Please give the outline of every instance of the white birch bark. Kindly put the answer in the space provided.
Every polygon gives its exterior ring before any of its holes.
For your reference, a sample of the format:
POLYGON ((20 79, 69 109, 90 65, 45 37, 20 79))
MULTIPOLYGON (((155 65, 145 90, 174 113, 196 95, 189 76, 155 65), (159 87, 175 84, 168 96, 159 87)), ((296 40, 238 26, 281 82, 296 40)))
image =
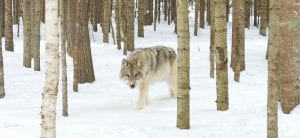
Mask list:
POLYGON ((44 90, 42 96, 41 121, 42 119, 41 128, 41 138, 55 138, 56 136, 56 127, 55 123, 56 117, 56 104, 58 88, 59 72, 59 54, 58 31, 58 0, 47 0, 45 1, 46 7, 45 18, 46 30, 46 66, 45 83, 44 90))

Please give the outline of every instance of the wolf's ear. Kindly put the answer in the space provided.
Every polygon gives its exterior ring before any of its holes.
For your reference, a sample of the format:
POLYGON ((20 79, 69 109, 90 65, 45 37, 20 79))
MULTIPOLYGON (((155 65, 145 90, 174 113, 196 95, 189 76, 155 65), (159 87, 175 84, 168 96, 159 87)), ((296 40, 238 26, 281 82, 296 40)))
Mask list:
POLYGON ((123 59, 122 62, 122 67, 127 66, 127 64, 128 64, 126 59, 123 59))

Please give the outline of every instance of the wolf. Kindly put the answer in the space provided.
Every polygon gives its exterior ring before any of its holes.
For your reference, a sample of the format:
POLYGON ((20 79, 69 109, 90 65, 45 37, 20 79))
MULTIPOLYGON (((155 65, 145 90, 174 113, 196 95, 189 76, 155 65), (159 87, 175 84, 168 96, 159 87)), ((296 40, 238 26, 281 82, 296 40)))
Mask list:
POLYGON ((137 103, 136 108, 138 110, 143 109, 146 104, 148 104, 148 90, 150 85, 157 82, 166 81, 169 87, 169 92, 171 97, 177 97, 177 56, 175 51, 171 48, 164 46, 152 46, 154 47, 143 48, 139 48, 130 53, 126 58, 122 60, 120 74, 120 79, 126 83, 129 87, 133 89, 137 86, 139 90, 139 94, 137 103))

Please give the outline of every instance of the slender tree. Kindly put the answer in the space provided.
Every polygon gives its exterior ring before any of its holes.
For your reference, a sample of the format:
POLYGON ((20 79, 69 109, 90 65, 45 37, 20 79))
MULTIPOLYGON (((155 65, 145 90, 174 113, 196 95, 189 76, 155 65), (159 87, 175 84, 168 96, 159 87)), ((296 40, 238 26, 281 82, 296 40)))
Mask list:
MULTIPOLYGON (((134 0, 127 0, 125 5, 126 15, 125 14, 126 18, 126 26, 125 30, 126 36, 125 46, 127 51, 133 51, 134 49, 134 0)), ((152 5, 153 7, 153 4, 152 5)))
MULTIPOLYGON (((120 0, 116 0, 115 5, 115 17, 116 29, 116 33, 117 49, 120 50, 121 48, 121 25, 122 27, 121 18, 121 7, 120 0)), ((140 15, 140 10, 139 13, 140 15)))
POLYGON ((245 9, 244 7, 245 15, 244 17, 245 21, 245 27, 248 28, 250 27, 250 23, 251 9, 251 0, 245 0, 245 9))
POLYGON ((167 21, 168 12, 167 14, 168 7, 168 5, 167 1, 169 0, 163 0, 164 6, 163 5, 164 13, 164 21, 167 21))
POLYGON ((168 8, 167 13, 167 17, 168 25, 172 24, 171 23, 171 0, 167 0, 168 8))
POLYGON ((152 25, 153 21, 153 12, 149 12, 152 11, 153 11, 153 0, 144 0, 145 2, 145 9, 146 7, 144 18, 145 18, 144 25, 152 25))
POLYGON ((161 4, 162 0, 158 0, 158 23, 160 23, 161 17, 161 4))
POLYGON ((258 0, 254 0, 253 3, 253 16, 254 20, 253 23, 254 21, 254 26, 258 27, 258 0))
POLYGON ((267 16, 268 18, 267 11, 268 11, 267 4, 267 0, 259 0, 260 14, 260 18, 261 16, 260 21, 260 33, 262 36, 266 36, 267 24, 267 16))
POLYGON ((209 25, 211 25, 210 32, 210 52, 209 56, 210 64, 210 78, 214 78, 215 73, 214 69, 215 71, 215 42, 214 38, 215 36, 214 32, 215 34, 214 25, 215 27, 214 23, 215 19, 214 18, 214 2, 213 0, 209 0, 210 3, 207 4, 209 5, 210 19, 209 17, 210 21, 208 22, 212 23, 209 25))
POLYGON ((199 6, 199 0, 195 0, 195 10, 194 25, 194 36, 197 36, 198 30, 198 20, 199 6))
MULTIPOLYGON (((5 97, 5 93, 4 80, 3 61, 2 47, 2 43, 1 36, 0 37, 0 98, 4 98, 5 97)), ((2 19, 0 16, 0 24, 2 20, 2 19)), ((0 26, 0 31, 1 33, 2 29, 0 26)))
POLYGON ((171 6, 170 4, 171 8, 171 21, 176 22, 175 19, 176 21, 176 15, 177 17, 176 10, 176 0, 171 0, 171 6))
POLYGON ((0 19, 1 23, 0 21, 0 26, 2 31, 0 33, 0 37, 4 37, 5 35, 5 0, 1 0, 0 3, 0 18, 3 20, 1 21, 0 19))
POLYGON ((41 0, 40 13, 40 18, 41 22, 45 23, 45 0, 41 0))
POLYGON ((12 9, 12 0, 5 0, 5 50, 10 51, 14 51, 13 36, 13 26, 12 9))
POLYGON ((14 8, 13 13, 13 24, 18 24, 19 20, 19 14, 18 16, 19 10, 18 12, 19 8, 18 5, 19 7, 19 0, 13 0, 13 10, 14 8))
POLYGON ((55 138, 56 136, 56 105, 58 88, 59 74, 59 56, 58 23, 58 0, 47 0, 45 1, 46 7, 46 12, 45 14, 46 20, 46 64, 45 83, 44 90, 42 96, 41 119, 41 138, 55 138))
POLYGON ((270 138, 277 138, 278 136, 278 101, 280 89, 279 87, 279 83, 280 77, 279 79, 280 72, 279 68, 280 64, 279 59, 279 49, 280 51, 279 44, 279 39, 280 41, 279 34, 280 36, 279 25, 280 20, 279 15, 280 5, 280 0, 271 0, 270 3, 270 17, 268 45, 269 49, 268 56, 268 94, 267 115, 267 137, 270 138))
POLYGON ((223 111, 228 109, 229 100, 228 99, 228 77, 227 56, 227 44, 226 37, 227 39, 226 31, 227 33, 226 22, 226 0, 213 0, 214 2, 214 12, 213 10, 214 18, 214 23, 213 21, 214 27, 214 41, 216 53, 216 76, 217 82, 216 80, 217 90, 217 101, 216 99, 217 106, 217 110, 223 111))
POLYGON ((41 4, 40 6, 41 1, 39 0, 34 0, 34 17, 35 15, 34 20, 34 25, 33 23, 34 29, 32 34, 33 39, 33 43, 32 45, 34 50, 33 54, 34 58, 34 70, 36 71, 40 71, 40 12, 41 6, 40 8, 41 4))
POLYGON ((105 13, 103 13, 104 15, 102 28, 103 32, 103 41, 104 43, 108 43, 109 41, 109 36, 110 26, 111 10, 111 0, 104 0, 103 3, 104 7, 103 12, 105 13))
POLYGON ((73 17, 77 17, 76 14, 76 0, 68 0, 68 35, 67 50, 68 56, 69 54, 72 58, 72 53, 74 48, 76 45, 76 19, 78 19, 73 17))
POLYGON ((93 31, 97 32, 95 31, 99 30, 97 29, 97 25, 99 22, 99 9, 100 7, 99 0, 92 0, 92 7, 93 9, 91 13, 92 13, 92 19, 91 17, 93 26, 93 31))
POLYGON ((145 0, 138 0, 138 37, 144 37, 144 25, 145 17, 144 19, 145 11, 145 0))
POLYGON ((61 46, 60 44, 61 50, 61 60, 62 78, 62 115, 64 116, 68 116, 68 101, 67 84, 67 71, 66 54, 66 37, 67 31, 66 33, 67 27, 67 22, 66 24, 67 15, 66 17, 67 11, 67 0, 60 0, 60 21, 60 28, 61 46))
POLYGON ((190 72, 190 54, 189 49, 190 51, 189 30, 188 9, 188 0, 177 0, 177 11, 178 17, 177 15, 178 31, 177 40, 178 46, 177 51, 178 49, 178 62, 177 60, 178 69, 177 92, 178 90, 177 105, 177 127, 181 129, 189 129, 190 127, 190 109, 189 111, 190 104, 189 100, 190 78, 189 79, 190 72))
POLYGON ((31 51, 31 47, 32 49, 31 42, 31 24, 31 10, 30 3, 31 5, 31 0, 23 0, 23 24, 24 28, 23 33, 24 37, 23 46, 23 66, 27 68, 31 68, 31 56, 32 58, 31 51))
POLYGON ((207 0, 206 7, 207 7, 206 10, 206 20, 208 25, 211 25, 210 20, 211 22, 211 14, 212 16, 210 6, 211 5, 210 2, 211 4, 210 0, 207 0))
POLYGON ((245 41, 245 21, 245 2, 240 0, 233 0, 233 12, 232 31, 232 43, 231 62, 231 66, 234 72, 234 80, 238 82, 239 82, 240 78, 241 66, 242 63, 240 62, 245 61, 241 58, 245 58, 241 55, 244 53, 245 41))
POLYGON ((199 21, 199 26, 200 28, 204 28, 205 24, 205 8, 206 10, 205 6, 206 8, 206 4, 205 0, 199 0, 199 4, 200 4, 199 8, 200 12, 199 21))
POLYGON ((154 8, 155 6, 154 11, 154 31, 156 31, 157 18, 158 14, 158 0, 153 0, 155 1, 154 8))

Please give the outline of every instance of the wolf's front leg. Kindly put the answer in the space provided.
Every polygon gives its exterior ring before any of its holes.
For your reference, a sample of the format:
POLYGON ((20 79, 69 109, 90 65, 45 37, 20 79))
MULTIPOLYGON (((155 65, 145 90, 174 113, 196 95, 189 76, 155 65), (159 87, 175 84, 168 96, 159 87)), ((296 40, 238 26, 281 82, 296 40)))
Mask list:
POLYGON ((138 110, 143 109, 143 107, 147 104, 148 100, 148 87, 149 89, 148 83, 142 83, 139 89, 139 95, 136 109, 138 110))

